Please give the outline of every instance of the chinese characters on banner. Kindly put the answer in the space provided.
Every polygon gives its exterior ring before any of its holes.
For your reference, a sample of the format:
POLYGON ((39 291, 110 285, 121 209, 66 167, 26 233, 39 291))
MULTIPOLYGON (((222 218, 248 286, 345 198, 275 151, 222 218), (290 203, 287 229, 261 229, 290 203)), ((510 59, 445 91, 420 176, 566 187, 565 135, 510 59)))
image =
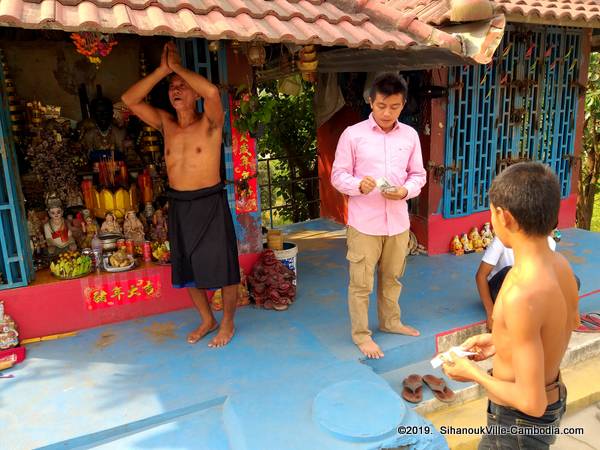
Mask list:
POLYGON ((142 301, 146 301, 160 296, 160 289, 161 287, 159 274, 126 280, 107 280, 98 285, 88 287, 84 289, 84 296, 88 310, 93 310, 142 301))
POLYGON ((256 144, 255 140, 246 133, 242 135, 234 126, 235 118, 233 113, 237 107, 239 102, 234 100, 230 97, 232 144, 233 161, 235 188, 236 213, 249 213, 258 211, 257 198, 257 173, 256 144))

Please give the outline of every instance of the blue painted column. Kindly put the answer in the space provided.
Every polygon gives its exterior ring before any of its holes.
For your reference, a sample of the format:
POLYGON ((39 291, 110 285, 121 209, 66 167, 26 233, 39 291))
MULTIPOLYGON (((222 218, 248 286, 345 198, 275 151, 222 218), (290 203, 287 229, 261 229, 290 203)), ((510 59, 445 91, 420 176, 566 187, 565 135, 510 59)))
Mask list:
MULTIPOLYGON (((0 270, 2 278, 0 282, 0 290, 10 288, 26 286, 33 276, 32 261, 29 239, 24 208, 24 200, 20 186, 20 179, 13 139, 11 133, 6 94, 3 89, 0 93, 0 243, 0 270)), ((0 86, 4 87, 4 77, 0 69, 0 86)))

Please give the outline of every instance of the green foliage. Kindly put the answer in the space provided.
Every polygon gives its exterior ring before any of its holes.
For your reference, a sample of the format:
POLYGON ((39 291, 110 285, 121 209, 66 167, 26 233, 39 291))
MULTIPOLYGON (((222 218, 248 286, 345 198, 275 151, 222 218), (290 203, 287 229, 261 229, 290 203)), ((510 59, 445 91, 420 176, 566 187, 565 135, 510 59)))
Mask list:
MULTIPOLYGON (((256 135, 261 124, 265 125, 270 123, 276 106, 276 102, 272 95, 262 89, 257 95, 253 95, 246 93, 241 96, 240 103, 235 112, 236 116, 235 126, 242 133, 248 132, 252 136, 256 135)), ((241 89, 245 89, 243 86, 241 89)))
POLYGON ((600 53, 591 53, 590 58, 588 81, 586 94, 583 141, 583 147, 581 157, 581 167, 577 213, 578 226, 589 230, 592 223, 596 195, 599 191, 600 185, 600 53))
POLYGON ((593 215, 592 217, 590 229, 591 231, 600 232, 600 194, 596 192, 596 196, 593 211, 593 215))
MULTIPOLYGON (((258 159, 272 159, 259 164, 259 184, 263 185, 268 183, 269 175, 272 187, 269 201, 269 193, 266 186, 261 191, 261 200, 263 212, 271 206, 289 205, 277 210, 274 214, 274 224, 297 222, 315 218, 319 216, 318 189, 318 171, 316 159, 316 133, 313 103, 314 97, 314 87, 308 83, 297 97, 277 93, 276 84, 272 83, 261 87, 257 95, 244 94, 237 112, 236 127, 242 131, 247 131, 258 138, 258 159)), ((264 212, 263 217, 268 220, 269 214, 264 212)))

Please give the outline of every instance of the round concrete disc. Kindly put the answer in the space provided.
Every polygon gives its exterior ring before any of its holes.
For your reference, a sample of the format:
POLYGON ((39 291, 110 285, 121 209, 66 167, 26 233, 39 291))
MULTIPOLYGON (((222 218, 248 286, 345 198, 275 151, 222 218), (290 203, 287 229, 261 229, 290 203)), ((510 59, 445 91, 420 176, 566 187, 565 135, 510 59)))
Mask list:
POLYGON ((339 438, 354 441, 368 441, 377 439, 396 432, 397 426, 401 424, 406 410, 406 406, 399 396, 389 387, 384 385, 366 381, 351 380, 337 383, 327 387, 318 394, 313 403, 313 417, 316 422, 339 438))

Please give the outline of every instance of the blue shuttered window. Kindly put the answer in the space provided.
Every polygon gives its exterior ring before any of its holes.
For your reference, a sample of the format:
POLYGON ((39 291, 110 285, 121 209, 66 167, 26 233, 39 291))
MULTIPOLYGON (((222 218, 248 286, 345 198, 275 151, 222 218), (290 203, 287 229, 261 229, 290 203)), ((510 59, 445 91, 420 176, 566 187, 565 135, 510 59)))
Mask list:
POLYGON ((559 176, 563 198, 570 194, 571 158, 574 152, 576 116, 579 88, 576 84, 579 72, 582 34, 581 30, 553 27, 531 27, 524 30, 509 26, 491 64, 487 65, 455 67, 449 69, 449 91, 446 134, 445 165, 450 168, 445 178, 443 211, 444 217, 458 217, 489 209, 488 189, 495 175, 512 162, 523 160, 536 160, 549 164, 559 176))

